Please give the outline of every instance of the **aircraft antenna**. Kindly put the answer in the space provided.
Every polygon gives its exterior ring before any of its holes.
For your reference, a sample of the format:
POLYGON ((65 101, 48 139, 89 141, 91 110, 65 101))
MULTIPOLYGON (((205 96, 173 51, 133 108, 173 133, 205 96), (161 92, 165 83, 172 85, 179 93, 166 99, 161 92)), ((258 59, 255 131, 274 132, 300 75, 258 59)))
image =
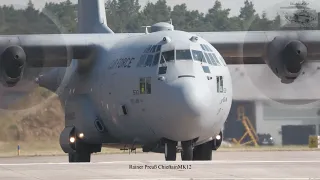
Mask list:
POLYGON ((145 28, 145 34, 149 34, 148 29, 148 28, 152 26, 143 26, 141 27, 145 28))
MULTIPOLYGON (((169 22, 171 25, 173 27, 173 24, 172 19, 171 17, 169 22)), ((172 31, 173 29, 172 27, 172 31)))

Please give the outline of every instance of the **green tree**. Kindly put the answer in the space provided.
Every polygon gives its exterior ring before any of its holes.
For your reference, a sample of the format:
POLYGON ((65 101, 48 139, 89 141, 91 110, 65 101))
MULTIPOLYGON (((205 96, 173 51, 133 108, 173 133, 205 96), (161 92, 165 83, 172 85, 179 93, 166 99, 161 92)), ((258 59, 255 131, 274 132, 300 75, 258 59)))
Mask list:
POLYGON ((207 27, 205 30, 206 31, 225 31, 234 30, 230 27, 232 27, 231 22, 229 19, 230 9, 222 9, 222 5, 220 1, 218 0, 216 0, 214 6, 207 11, 209 12, 205 15, 205 19, 204 20, 207 27))

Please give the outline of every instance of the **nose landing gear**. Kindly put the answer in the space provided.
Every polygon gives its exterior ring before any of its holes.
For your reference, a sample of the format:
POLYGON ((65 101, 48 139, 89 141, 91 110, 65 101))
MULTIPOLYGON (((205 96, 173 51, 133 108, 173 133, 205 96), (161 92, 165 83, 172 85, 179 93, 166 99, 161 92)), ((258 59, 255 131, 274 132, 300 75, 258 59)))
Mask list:
POLYGON ((166 140, 165 145, 165 157, 166 161, 175 161, 176 159, 177 147, 176 149, 177 143, 176 141, 166 140))
MULTIPOLYGON (((164 144, 165 148, 165 157, 166 161, 176 161, 177 147, 177 142, 175 141, 170 140, 166 140, 164 144)), ((192 161, 193 159, 193 140, 189 140, 191 141, 185 141, 181 142, 182 149, 181 154, 181 159, 184 161, 192 161)))
MULTIPOLYGON (((212 151, 215 151, 221 146, 223 135, 221 131, 214 139, 205 143, 198 145, 194 147, 193 144, 193 140, 181 142, 182 151, 181 152, 181 160, 184 161, 208 161, 212 160, 212 151)), ((166 161, 175 161, 176 159, 177 147, 177 143, 176 141, 166 140, 164 146, 165 144, 165 155, 166 161)))

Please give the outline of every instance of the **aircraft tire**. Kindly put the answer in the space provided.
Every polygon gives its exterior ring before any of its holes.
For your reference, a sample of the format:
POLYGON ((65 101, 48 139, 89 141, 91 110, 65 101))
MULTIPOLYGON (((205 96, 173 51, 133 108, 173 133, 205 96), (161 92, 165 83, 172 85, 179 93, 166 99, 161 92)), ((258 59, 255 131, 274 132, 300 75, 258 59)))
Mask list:
POLYGON ((208 141, 210 142, 207 142, 203 144, 199 145, 194 148, 193 155, 193 160, 196 161, 208 161, 212 160, 212 141, 208 141))
POLYGON ((183 141, 185 142, 181 142, 182 148, 181 157, 182 161, 192 161, 193 159, 193 148, 192 141, 183 141))
POLYGON ((91 153, 87 152, 75 152, 73 153, 69 153, 69 161, 70 163, 81 162, 90 162, 91 158, 91 153))
POLYGON ((165 157, 166 161, 176 161, 176 156, 177 152, 176 145, 177 147, 177 142, 167 140, 169 141, 165 142, 165 157))

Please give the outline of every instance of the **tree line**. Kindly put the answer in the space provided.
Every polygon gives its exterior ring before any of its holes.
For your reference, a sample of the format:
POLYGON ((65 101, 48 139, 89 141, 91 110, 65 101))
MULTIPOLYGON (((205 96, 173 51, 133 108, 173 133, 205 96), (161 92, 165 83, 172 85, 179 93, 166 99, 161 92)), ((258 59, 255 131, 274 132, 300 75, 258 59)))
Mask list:
MULTIPOLYGON (((214 4, 206 13, 202 13, 197 10, 188 10, 187 5, 183 4, 177 5, 171 8, 165 0, 159 0, 154 3, 149 2, 143 7, 140 5, 138 0, 107 0, 106 5, 106 13, 109 27, 116 33, 137 32, 144 32, 143 26, 147 26, 159 22, 172 20, 175 29, 180 30, 193 32, 208 31, 253 31, 265 30, 263 31, 288 29, 291 26, 282 26, 279 14, 273 19, 268 19, 266 13, 258 14, 255 9, 253 3, 248 0, 244 0, 244 4, 240 9, 239 16, 230 16, 230 9, 224 9, 221 1, 216 0, 214 4)), ((0 5, 0 34, 8 35, 11 34, 36 34, 43 33, 47 34, 56 33, 76 33, 77 27, 77 5, 68 0, 59 3, 47 2, 42 10, 36 10, 31 0, 29 0, 26 9, 16 9, 12 6, 0 5)), ((320 29, 320 22, 318 25, 310 27, 300 26, 293 29, 320 29)))

